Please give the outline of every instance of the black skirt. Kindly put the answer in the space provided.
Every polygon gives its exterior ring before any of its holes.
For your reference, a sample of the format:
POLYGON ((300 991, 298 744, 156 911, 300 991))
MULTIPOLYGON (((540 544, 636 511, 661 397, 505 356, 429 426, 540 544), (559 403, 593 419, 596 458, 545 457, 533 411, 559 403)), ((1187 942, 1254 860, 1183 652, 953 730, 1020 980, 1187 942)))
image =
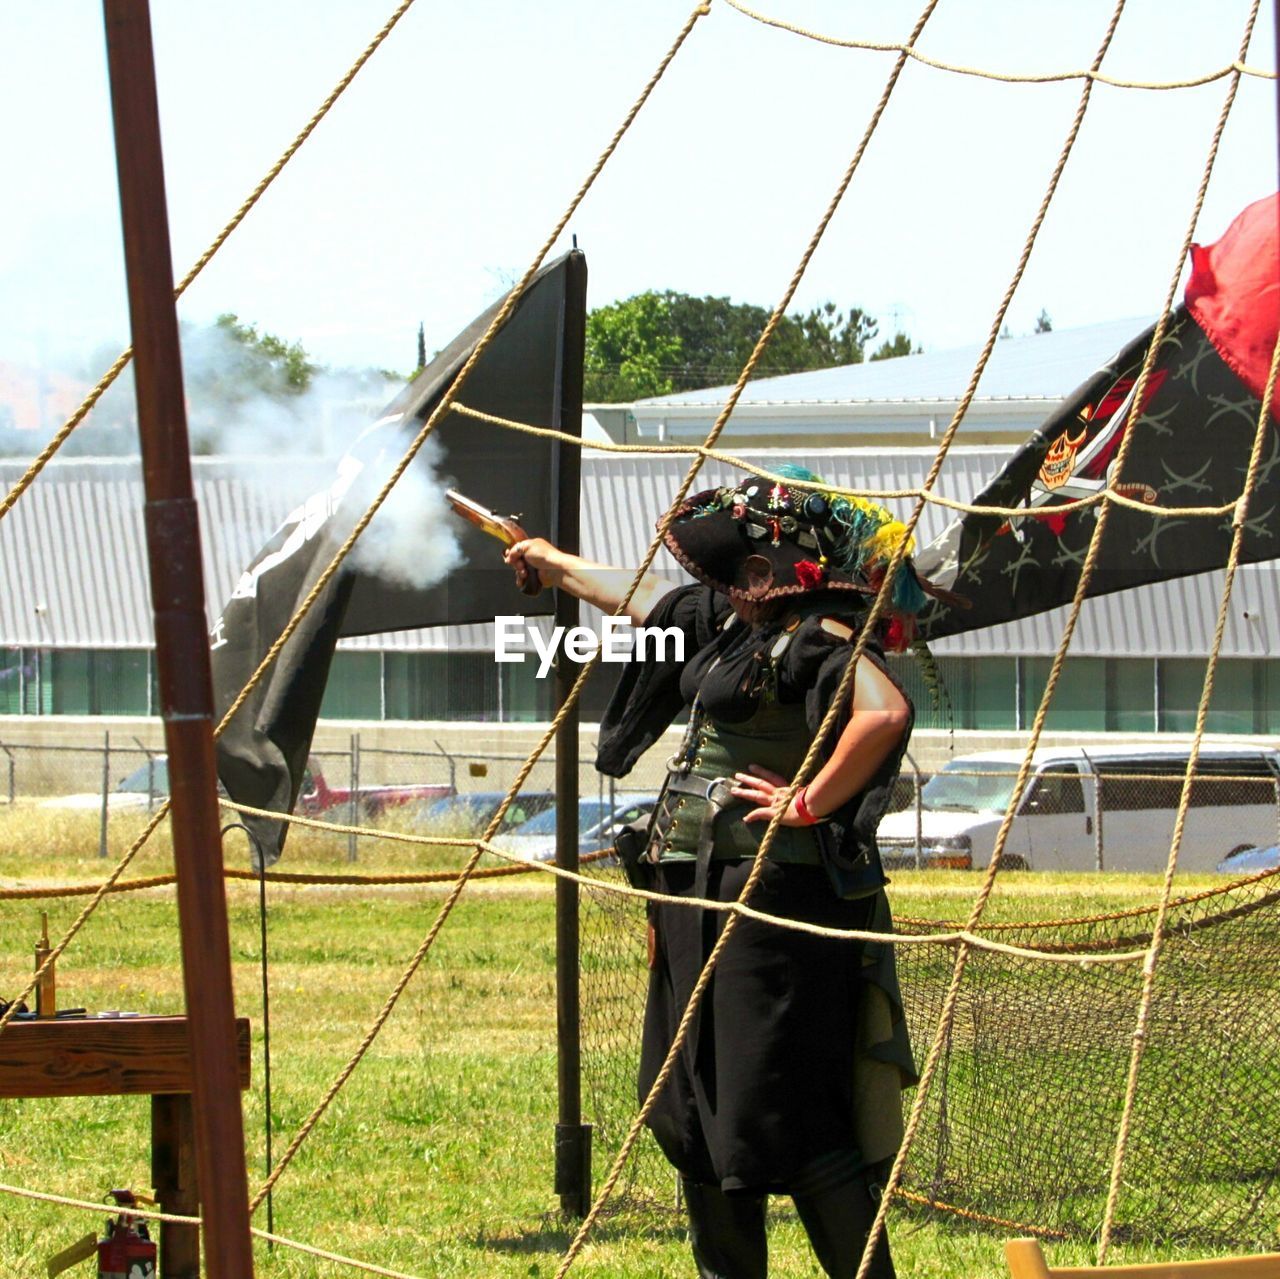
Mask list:
MULTIPOLYGON (((863 1163, 857 1141, 855 1053, 860 1007, 869 973, 861 942, 823 938, 742 917, 720 957, 689 1034, 647 1122, 668 1159, 685 1177, 733 1192, 813 1193, 851 1177, 863 1163)), ((657 941, 645 1014, 639 1089, 643 1101, 657 1076, 705 959, 730 915, 655 902, 649 910, 657 941)), ((841 929, 869 929, 876 897, 840 900, 822 867, 766 861, 749 905, 770 914, 841 929)), ((753 863, 744 860, 712 862, 707 896, 720 901, 737 900, 753 863)), ((693 896, 693 864, 661 864, 659 891, 678 896, 693 896)))

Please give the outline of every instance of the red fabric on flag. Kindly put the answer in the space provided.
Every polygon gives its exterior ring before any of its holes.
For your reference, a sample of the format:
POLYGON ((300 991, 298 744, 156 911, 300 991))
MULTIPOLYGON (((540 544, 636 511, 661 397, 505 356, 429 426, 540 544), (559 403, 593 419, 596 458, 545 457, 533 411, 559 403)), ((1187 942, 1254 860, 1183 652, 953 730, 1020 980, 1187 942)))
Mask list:
MULTIPOLYGON (((1224 361, 1258 399, 1262 399, 1280 323, 1280 193, 1252 203, 1236 218, 1221 239, 1209 246, 1192 245, 1192 274, 1184 294, 1188 310, 1224 361)), ((1271 415, 1280 422, 1280 392, 1273 395, 1271 415)))

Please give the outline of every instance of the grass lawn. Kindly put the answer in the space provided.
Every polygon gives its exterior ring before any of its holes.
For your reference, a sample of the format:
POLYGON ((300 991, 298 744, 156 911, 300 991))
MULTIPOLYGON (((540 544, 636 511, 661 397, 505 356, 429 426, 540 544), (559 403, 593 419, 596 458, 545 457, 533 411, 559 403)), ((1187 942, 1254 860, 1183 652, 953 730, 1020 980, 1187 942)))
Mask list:
MULTIPOLYGON (((471 887, 382 1034, 278 1186, 273 1209, 278 1233, 416 1275, 550 1276, 572 1233, 552 1192, 552 1138, 556 1104, 553 901, 549 883, 520 879, 471 887)), ((444 900, 441 889, 272 887, 269 892, 275 1149, 278 1155, 348 1057, 444 900)), ((0 1101, 0 1182, 94 1200, 116 1185, 149 1185, 147 1099, 110 1098, 38 1102, 0 1101)), ((60 1004, 179 1013, 183 1003, 172 889, 109 897, 57 969, 60 1004)), ((573 1273, 602 1276, 692 1275, 681 1219, 661 1200, 628 1198, 600 1223, 573 1273)), ((991 906, 990 918, 1023 919, 1123 908, 1155 899, 1155 877, 1007 876, 991 906)), ((901 1275, 980 1279, 1002 1275, 1001 1236, 896 1212, 891 1233, 901 1275)), ((262 1179, 264 1150, 257 891, 252 884, 231 883, 229 901, 237 1005, 255 1027, 253 1085, 244 1100, 251 1188, 262 1179)), ((53 839, 31 815, 0 814, 0 885, 99 878, 104 864, 75 850, 96 848, 95 827, 53 839)), ((87 1213, 0 1195, 0 1275, 27 1275, 96 1223, 87 1213)), ((83 898, 0 902, 0 995, 11 995, 25 981, 43 907, 56 938, 79 911, 83 898)), ((939 872, 897 875, 895 906, 900 915, 963 917, 978 876, 939 872)), ((412 869, 440 856, 403 846, 362 847, 359 867, 346 866, 346 840, 290 842, 288 869, 412 869)), ((802 1276, 820 1274, 785 1199, 774 1206, 773 1274, 802 1276)), ((283 1276, 355 1273, 259 1243, 258 1273, 283 1276)), ((168 856, 164 840, 140 858, 136 874, 162 872, 168 856)), ((1089 1261, 1087 1245, 1061 1245, 1050 1254, 1062 1261, 1089 1261)), ((1170 1255, 1130 1248, 1114 1259, 1170 1255)), ((228 861, 243 865, 243 852, 228 845, 228 861)), ((128 837, 119 821, 112 845, 128 837)))

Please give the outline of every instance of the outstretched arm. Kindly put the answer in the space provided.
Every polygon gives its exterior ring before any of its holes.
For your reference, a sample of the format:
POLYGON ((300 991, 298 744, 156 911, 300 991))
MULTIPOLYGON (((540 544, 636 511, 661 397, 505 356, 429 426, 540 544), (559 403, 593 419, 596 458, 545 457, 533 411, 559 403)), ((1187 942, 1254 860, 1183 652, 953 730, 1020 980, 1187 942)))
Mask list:
MULTIPOLYGON (((867 785, 883 762, 898 744, 909 720, 909 707, 896 686, 874 662, 860 659, 855 675, 851 717, 827 761, 803 790, 805 808, 811 817, 821 819, 839 808, 867 785)), ((757 805, 743 821, 770 821, 791 780, 753 764, 748 772, 735 774, 734 795, 757 805)), ((801 812, 796 797, 790 803, 781 824, 791 827, 811 824, 801 812)))
MULTIPOLYGON (((531 538, 516 543, 504 552, 504 560, 513 566, 526 565, 535 568, 545 585, 558 587, 608 613, 615 612, 631 583, 634 574, 627 570, 590 561, 561 550, 545 539, 531 538)), ((672 585, 651 574, 644 574, 627 608, 627 615, 637 622, 643 622, 661 597, 671 589, 672 585)))

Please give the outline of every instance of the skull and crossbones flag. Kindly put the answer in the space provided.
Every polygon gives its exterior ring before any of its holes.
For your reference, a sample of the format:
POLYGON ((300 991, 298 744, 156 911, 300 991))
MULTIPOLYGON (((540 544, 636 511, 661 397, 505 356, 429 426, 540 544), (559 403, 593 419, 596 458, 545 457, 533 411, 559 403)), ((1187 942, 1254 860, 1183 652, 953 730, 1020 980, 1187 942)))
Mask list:
MULTIPOLYGON (((1062 507, 1109 490, 1164 513, 1116 504, 1110 512, 1087 594, 1092 596, 1221 568, 1231 546, 1234 505, 1242 494, 1280 321, 1280 255, 1277 250, 1280 195, 1249 205, 1216 244, 1192 248, 1192 270, 1182 303, 1172 313, 1138 402, 1140 375, 1156 326, 1137 336, 1060 405, 972 504, 1025 510, 1015 517, 965 513, 915 557, 920 573, 969 602, 969 608, 937 601, 920 619, 921 635, 932 640, 1038 614, 1073 600, 1101 506, 1062 507), (1219 506, 1224 512, 1209 517, 1178 514, 1178 510, 1219 506), (1118 463, 1126 432, 1132 436, 1121 474, 1118 463)), ((1242 563, 1280 556, 1280 395, 1275 395, 1245 529, 1242 563)))
MULTIPOLYGON (((217 746, 219 778, 233 801, 284 815, 295 810, 336 644, 343 637, 490 621, 497 613, 547 614, 555 607, 551 591, 533 599, 521 595, 495 541, 446 512, 445 488, 455 484, 502 511, 520 510, 531 532, 558 539, 560 511, 577 493, 558 493, 561 442, 467 416, 455 409, 443 417, 337 573, 327 583, 274 662, 229 723, 217 746)), ((319 579, 414 437, 444 397, 498 312, 497 303, 460 333, 399 395, 341 459, 331 483, 296 506, 243 573, 212 632, 212 674, 218 714, 231 705, 319 579)), ((491 416, 579 432, 586 286, 585 257, 576 249, 542 268, 477 361, 461 394, 462 404, 491 416)), ((259 859, 269 865, 278 859, 288 826, 277 819, 245 815, 259 859)))

